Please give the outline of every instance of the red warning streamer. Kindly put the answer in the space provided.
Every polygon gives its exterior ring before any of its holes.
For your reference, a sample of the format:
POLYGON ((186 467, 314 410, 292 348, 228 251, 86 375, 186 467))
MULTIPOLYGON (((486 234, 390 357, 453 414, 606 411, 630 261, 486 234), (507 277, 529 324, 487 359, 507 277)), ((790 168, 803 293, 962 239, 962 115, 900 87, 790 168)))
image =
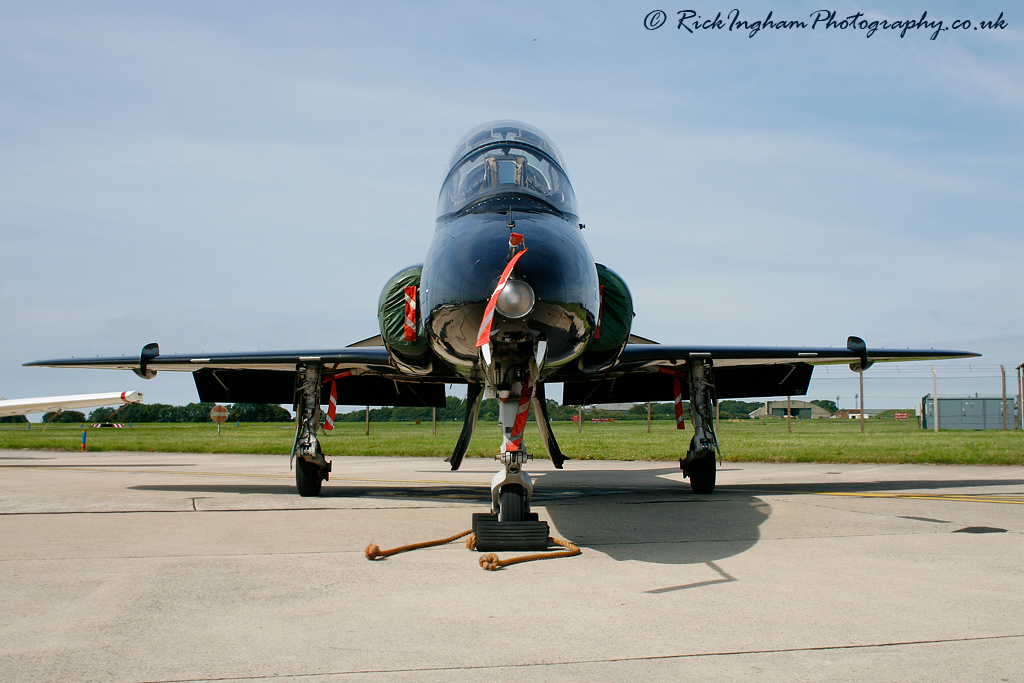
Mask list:
POLYGON ((328 411, 323 426, 324 431, 333 431, 337 408, 337 396, 336 379, 353 375, 351 371, 341 371, 331 375, 323 381, 330 381, 330 394, 328 411))
POLYGON ((478 337, 476 344, 477 349, 489 343, 494 312, 494 308, 497 302, 498 297, 506 284, 514 267, 518 261, 529 249, 524 248, 513 256, 506 266, 486 306, 478 337))
POLYGON ((685 423, 683 415, 682 403, 683 397, 682 380, 687 378, 686 372, 665 367, 660 367, 659 371, 673 376, 673 390, 677 429, 685 429, 685 423))
POLYGON ((673 387, 675 399, 674 398, 677 429, 685 429, 685 424, 682 407, 682 386, 680 378, 677 376, 673 378, 673 387))
POLYGON ((521 450, 521 445, 529 412, 530 402, 532 395, 533 388, 528 383, 524 382, 519 401, 516 417, 513 425, 512 434, 506 448, 506 452, 515 452, 521 450))
POLYGON ((412 342, 416 340, 417 306, 417 286, 408 286, 404 288, 405 298, 405 311, 404 334, 404 340, 408 342, 412 342))

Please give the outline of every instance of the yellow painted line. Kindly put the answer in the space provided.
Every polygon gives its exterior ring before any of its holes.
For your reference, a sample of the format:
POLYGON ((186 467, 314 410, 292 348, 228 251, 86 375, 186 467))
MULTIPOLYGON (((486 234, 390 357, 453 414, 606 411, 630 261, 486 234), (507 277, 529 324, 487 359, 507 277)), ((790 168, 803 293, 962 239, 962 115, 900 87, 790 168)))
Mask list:
MULTIPOLYGON (((946 501, 992 503, 1011 504, 1024 504, 1024 499, 1011 499, 964 495, 964 494, 933 495, 921 494, 897 494, 875 493, 829 492, 809 492, 814 495, 877 498, 902 499, 933 500, 946 501)), ((807 492, 790 492, 794 494, 807 492)))

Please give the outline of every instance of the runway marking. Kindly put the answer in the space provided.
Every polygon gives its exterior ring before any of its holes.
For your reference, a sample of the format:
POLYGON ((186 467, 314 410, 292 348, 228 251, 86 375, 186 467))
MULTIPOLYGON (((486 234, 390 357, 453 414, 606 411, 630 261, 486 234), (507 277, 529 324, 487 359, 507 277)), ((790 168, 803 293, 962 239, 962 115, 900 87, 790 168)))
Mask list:
POLYGON ((975 496, 970 494, 935 494, 931 495, 925 494, 893 494, 860 492, 862 493, 846 492, 809 492, 814 495, 877 498, 926 500, 965 502, 993 503, 1002 504, 1024 504, 1024 499, 1018 499, 998 498, 979 495, 975 496))
MULTIPOLYGON (((823 491, 791 490, 765 490, 747 489, 742 492, 763 496, 780 495, 809 495, 843 497, 926 500, 1010 504, 1024 504, 1024 497, 1018 498, 1002 497, 1005 496, 1021 496, 1017 493, 989 495, 983 494, 925 494, 903 493, 859 492, 823 491)), ((728 493, 728 488, 722 487, 722 493, 728 493)))
POLYGON ((276 673, 261 675, 208 676, 201 678, 173 679, 153 679, 139 683, 197 683, 213 681, 242 680, 246 681, 315 678, 377 674, 458 671, 472 671, 569 666, 691 659, 709 657, 725 657, 749 655, 764 655, 807 652, 821 652, 960 643, 966 643, 1024 638, 1024 633, 1003 635, 858 644, 816 646, 711 652, 591 659, 582 659, 520 663, 414 667, 382 669, 367 669, 344 671, 324 671, 312 673, 276 673))

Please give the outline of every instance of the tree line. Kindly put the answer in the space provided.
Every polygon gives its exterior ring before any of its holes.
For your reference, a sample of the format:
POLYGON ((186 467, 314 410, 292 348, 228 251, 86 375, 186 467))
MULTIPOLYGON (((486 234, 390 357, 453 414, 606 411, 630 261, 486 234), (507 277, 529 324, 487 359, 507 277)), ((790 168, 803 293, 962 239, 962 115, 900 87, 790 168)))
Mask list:
MULTIPOLYGON (((130 404, 120 409, 107 407, 94 409, 88 416, 77 410, 43 414, 43 422, 64 423, 98 423, 114 421, 121 423, 211 423, 209 415, 214 403, 204 402, 178 406, 163 404, 130 404)), ((287 422, 292 420, 291 414, 281 406, 269 404, 235 403, 230 409, 228 422, 287 422)), ((369 417, 372 422, 394 422, 427 421, 432 419, 432 409, 427 407, 399 407, 371 407, 369 417)), ((719 414, 722 419, 748 419, 750 413, 763 405, 759 402, 724 400, 719 403, 719 414)), ((606 417, 618 420, 647 420, 647 404, 634 404, 627 412, 589 409, 585 412, 585 419, 606 417)), ((442 421, 462 421, 465 415, 466 401, 455 396, 446 396, 446 406, 437 408, 437 420, 442 421)), ((548 416, 555 421, 568 421, 578 413, 578 406, 564 406, 553 400, 547 399, 548 416)), ((498 421, 498 399, 483 399, 477 419, 489 422, 498 421)), ((674 403, 669 402, 651 402, 651 419, 675 419, 674 403)), ((336 415, 337 422, 360 422, 366 419, 365 407, 336 415)), ((25 416, 14 416, 0 420, 0 422, 27 423, 25 416)), ((684 418, 689 419, 689 403, 683 402, 684 418)), ((829 410, 831 401, 814 401, 829 410)))
MULTIPOLYGON (((130 404, 119 410, 115 408, 97 408, 90 413, 88 421, 100 423, 115 420, 119 423, 211 423, 210 411, 217 404, 210 402, 202 402, 179 406, 163 404, 130 404)), ((289 412, 277 405, 269 404, 237 403, 230 407, 228 422, 286 422, 292 419, 289 412)))
MULTIPOLYGON (((432 419, 432 409, 425 407, 382 407, 369 409, 370 422, 387 422, 424 421, 432 419)), ((748 419, 750 413, 762 406, 762 402, 749 402, 726 400, 718 404, 721 419, 748 419)), ((618 420, 647 420, 647 404, 635 404, 627 412, 589 409, 585 412, 585 418, 606 417, 618 420)), ((466 401, 457 397, 448 396, 444 407, 437 408, 437 420, 442 421, 460 421, 465 417, 466 401)), ((568 421, 578 414, 578 406, 564 406, 548 398, 547 407, 549 418, 554 421, 568 421)), ((477 420, 492 422, 498 422, 499 399, 484 399, 481 404, 477 420)), ((675 419, 674 403, 651 402, 651 419, 675 419)), ((337 415, 336 422, 357 422, 366 420, 366 408, 337 415)), ((684 417, 689 418, 689 403, 683 402, 684 417)))

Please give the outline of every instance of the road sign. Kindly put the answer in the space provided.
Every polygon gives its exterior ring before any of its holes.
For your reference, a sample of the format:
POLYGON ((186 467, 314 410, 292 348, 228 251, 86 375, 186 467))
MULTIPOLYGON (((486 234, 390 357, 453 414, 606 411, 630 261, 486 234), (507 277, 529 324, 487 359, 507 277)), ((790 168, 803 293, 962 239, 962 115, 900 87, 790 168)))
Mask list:
POLYGON ((228 419, 229 411, 225 406, 215 405, 210 412, 210 416, 211 420, 217 423, 223 423, 228 419))

